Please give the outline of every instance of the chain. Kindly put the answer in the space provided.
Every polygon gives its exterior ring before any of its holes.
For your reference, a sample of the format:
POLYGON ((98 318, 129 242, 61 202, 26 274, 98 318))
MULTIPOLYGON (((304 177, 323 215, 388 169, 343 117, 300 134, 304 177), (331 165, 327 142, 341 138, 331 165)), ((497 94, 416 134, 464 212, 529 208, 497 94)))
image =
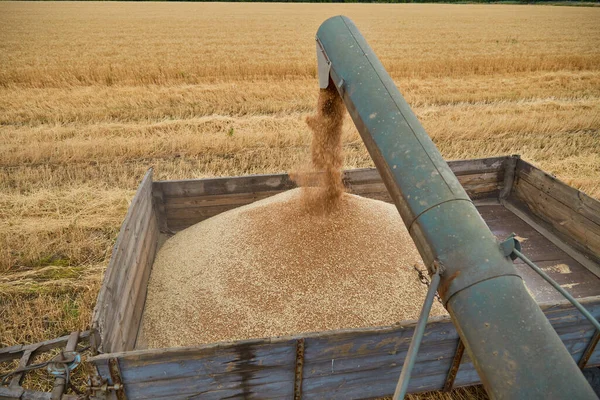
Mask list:
MULTIPOLYGON (((430 281, 428 277, 427 277, 425 273, 427 271, 419 269, 416 264, 412 267, 417 271, 420 282, 427 286, 428 288, 430 285, 430 281)), ((439 293, 436 292, 435 297, 441 305, 443 303, 440 296, 439 297, 439 293)))

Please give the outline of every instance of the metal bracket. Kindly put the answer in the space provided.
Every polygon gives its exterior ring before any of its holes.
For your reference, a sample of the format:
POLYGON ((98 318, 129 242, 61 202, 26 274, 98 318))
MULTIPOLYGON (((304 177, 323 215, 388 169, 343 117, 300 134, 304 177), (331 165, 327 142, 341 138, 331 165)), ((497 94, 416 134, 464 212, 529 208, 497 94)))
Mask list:
POLYGON ((100 398, 104 399, 109 391, 117 391, 122 388, 122 384, 117 384, 109 385, 107 380, 98 375, 92 375, 88 380, 87 384, 89 392, 91 393, 92 399, 100 398), (97 393, 100 392, 100 395, 97 393))
POLYGON ((462 341, 459 337, 457 346, 454 357, 443 388, 443 392, 450 392, 453 388, 455 379, 458 373, 463 356, 465 347, 462 341))
POLYGON ((329 85, 330 79, 330 75, 331 63, 326 54, 318 38, 316 38, 317 67, 318 72, 319 86, 322 89, 326 89, 329 85))
POLYGON ((294 390, 294 400, 300 400, 302 397, 302 386, 303 372, 304 360, 305 338, 297 339, 296 354, 295 379, 294 390))
POLYGON ((53 358, 47 367, 48 372, 56 377, 65 377, 67 370, 72 371, 81 363, 81 356, 78 352, 74 351, 63 351, 53 358))
POLYGON ((514 262, 518 257, 514 250, 521 251, 521 244, 516 238, 516 234, 512 232, 507 239, 500 243, 500 247, 505 257, 510 257, 514 262))
POLYGON ((587 346, 581 358, 578 363, 579 368, 583 370, 586 366, 594 351, 600 339, 600 331, 596 330, 590 341, 587 346))
POLYGON ((112 382, 112 387, 109 387, 109 389, 115 390, 116 394, 118 400, 127 400, 124 390, 122 381, 122 377, 119 365, 118 359, 114 358, 109 358, 108 363, 109 371, 112 382))

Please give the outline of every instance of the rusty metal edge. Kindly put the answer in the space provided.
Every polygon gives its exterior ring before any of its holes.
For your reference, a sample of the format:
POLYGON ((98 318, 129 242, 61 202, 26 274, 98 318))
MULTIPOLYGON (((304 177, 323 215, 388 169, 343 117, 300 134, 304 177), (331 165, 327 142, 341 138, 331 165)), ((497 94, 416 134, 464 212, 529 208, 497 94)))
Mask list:
POLYGON ((117 358, 109 358, 108 363, 109 371, 112 383, 112 386, 119 387, 116 391, 116 396, 118 400, 127 400, 123 386, 122 377, 120 369, 119 362, 117 358))
POLYGON ((300 400, 302 397, 302 390, 303 372, 304 360, 305 338, 297 339, 296 352, 295 374, 294 387, 294 400, 300 400))
POLYGON ((596 330, 590 341, 587 346, 581 358, 578 363, 579 368, 582 370, 585 368, 598 343, 600 339, 600 331, 596 330))
POLYGON ((452 363, 450 368, 443 388, 443 392, 450 392, 453 388, 455 379, 459 370, 460 365, 462 360, 465 348, 463 342, 459 337, 458 343, 452 363))

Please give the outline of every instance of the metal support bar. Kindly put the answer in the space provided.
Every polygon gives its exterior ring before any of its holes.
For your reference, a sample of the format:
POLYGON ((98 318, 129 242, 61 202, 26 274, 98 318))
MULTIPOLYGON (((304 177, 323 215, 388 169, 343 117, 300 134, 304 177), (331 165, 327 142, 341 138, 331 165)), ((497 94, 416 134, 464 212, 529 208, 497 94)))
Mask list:
POLYGON ((436 270, 433 276, 418 320, 409 349, 404 362, 399 380, 394 393, 393 400, 397 400, 404 399, 407 392, 410 376, 416 360, 418 352, 423 336, 431 308, 435 298, 436 292, 440 283, 440 275, 439 270, 436 270))
POLYGON ((515 255, 523 261, 536 272, 552 286, 576 307, 594 326, 596 330, 600 330, 600 323, 590 314, 588 310, 584 308, 581 304, 556 282, 542 270, 518 250, 514 249, 513 251, 515 255))
POLYGON ((297 339, 296 352, 295 380, 294 389, 294 400, 301 400, 302 396, 302 383, 304 359, 305 338, 297 339))
MULTIPOLYGON (((55 380, 53 389, 51 395, 51 400, 60 400, 64 393, 66 388, 67 383, 67 376, 62 377, 57 377, 55 380)), ((79 332, 77 331, 71 333, 68 339, 65 349, 66 352, 73 352, 76 350, 77 344, 79 340, 79 332)), ((67 374, 69 373, 67 367, 64 368, 67 374)))
POLYGON ((112 385, 116 393, 116 398, 119 400, 127 400, 127 398, 123 386, 122 377, 118 358, 111 358, 108 360, 109 372, 112 381, 112 385))
MULTIPOLYGON (((17 367, 18 370, 23 369, 28 366, 32 355, 32 350, 26 350, 21 358, 17 367)), ((25 372, 21 372, 14 375, 9 385, 10 388, 15 388, 19 387, 24 376, 25 372)))
POLYGON ((587 346, 581 358, 578 363, 578 366, 583 370, 586 366, 598 343, 600 339, 600 331, 596 330, 590 341, 587 346))
POLYGON ((459 337, 458 343, 451 367, 448 373, 443 389, 444 392, 450 392, 453 388, 455 379, 459 370, 460 365, 462 360, 465 348, 463 342, 459 337))

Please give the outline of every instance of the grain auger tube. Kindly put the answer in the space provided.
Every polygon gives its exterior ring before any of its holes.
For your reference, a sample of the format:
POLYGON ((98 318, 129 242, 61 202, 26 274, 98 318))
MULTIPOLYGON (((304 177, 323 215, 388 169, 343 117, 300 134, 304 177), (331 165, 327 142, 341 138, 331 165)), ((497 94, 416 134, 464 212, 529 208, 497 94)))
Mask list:
POLYGON ((329 18, 320 27, 316 35, 319 82, 322 89, 335 84, 406 226, 431 274, 440 271, 439 293, 490 398, 507 399, 596 399, 594 392, 535 301, 528 293, 511 260, 503 254, 496 239, 386 71, 353 22, 343 15, 329 18))

